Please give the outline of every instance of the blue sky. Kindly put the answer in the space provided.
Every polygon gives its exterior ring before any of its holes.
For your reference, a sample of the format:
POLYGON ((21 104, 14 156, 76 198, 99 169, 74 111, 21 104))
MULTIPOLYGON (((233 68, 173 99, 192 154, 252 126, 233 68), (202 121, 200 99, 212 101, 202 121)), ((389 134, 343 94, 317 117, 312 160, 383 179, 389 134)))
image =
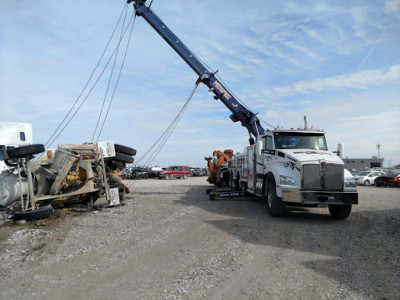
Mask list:
MULTIPOLYGON (((366 158, 377 155, 377 143, 381 143, 381 156, 385 158, 385 165, 400 163, 400 0, 372 1, 233 1, 155 0, 152 7, 165 23, 208 65, 219 74, 233 92, 264 120, 271 124, 291 127, 303 124, 303 116, 308 115, 310 124, 326 130, 329 147, 334 151, 338 142, 345 143, 345 155, 354 158, 366 158)), ((28 122, 34 125, 34 143, 44 143, 62 120, 80 92, 100 56, 124 5, 124 1, 95 0, 79 1, 5 1, 0 1, 0 120, 28 122)), ((131 43, 117 92, 100 139, 110 140, 136 148, 140 157, 168 126, 178 113, 197 79, 195 74, 142 18, 137 18, 134 28, 131 43)), ((204 156, 211 155, 213 150, 230 148, 237 152, 242 151, 247 144, 248 134, 239 124, 230 122, 228 109, 212 98, 205 86, 200 86, 181 121, 154 163, 163 165, 184 164, 195 166, 205 166, 204 156)), ((79 143, 91 140, 107 85, 108 76, 104 76, 85 104, 58 139, 56 143, 79 143)))

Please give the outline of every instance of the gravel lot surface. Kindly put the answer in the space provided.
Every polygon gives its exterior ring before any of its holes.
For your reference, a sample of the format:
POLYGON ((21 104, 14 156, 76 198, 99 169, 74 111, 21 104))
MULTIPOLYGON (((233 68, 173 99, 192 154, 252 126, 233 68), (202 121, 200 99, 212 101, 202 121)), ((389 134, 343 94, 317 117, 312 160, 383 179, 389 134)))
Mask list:
POLYGON ((273 218, 268 215, 265 204, 258 200, 246 199, 210 201, 204 190, 210 187, 203 176, 184 180, 142 180, 134 183, 133 192, 126 201, 126 205, 88 213, 81 213, 63 210, 56 211, 50 219, 22 224, 5 223, 0 228, 0 299, 400 299, 400 188, 359 187, 359 202, 348 219, 341 221, 331 219, 327 209, 291 209, 284 218, 273 218))

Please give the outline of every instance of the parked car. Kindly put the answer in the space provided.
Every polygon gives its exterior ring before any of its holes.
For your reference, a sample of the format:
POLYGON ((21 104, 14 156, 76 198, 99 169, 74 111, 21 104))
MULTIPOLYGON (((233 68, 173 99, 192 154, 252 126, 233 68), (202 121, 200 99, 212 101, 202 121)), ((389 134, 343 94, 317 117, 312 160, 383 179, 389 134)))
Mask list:
POLYGON ((354 178, 357 184, 368 186, 374 184, 375 180, 377 177, 385 175, 387 173, 380 171, 374 171, 370 170, 372 171, 362 171, 354 175, 354 178))
POLYGON ((377 177, 375 180, 375 186, 380 187, 380 186, 387 187, 400 187, 400 173, 388 173, 388 174, 381 176, 377 177))
POLYGON ((127 167, 123 169, 121 173, 122 173, 122 178, 125 179, 129 179, 131 175, 131 168, 127 167))
POLYGON ((189 167, 185 166, 170 166, 163 171, 159 173, 158 178, 161 179, 166 178, 164 179, 169 179, 174 177, 177 178, 187 179, 191 174, 189 167))
POLYGON ((206 173, 205 169, 199 168, 195 168, 191 170, 193 171, 192 172, 193 176, 205 176, 206 174, 206 173))
POLYGON ((147 168, 139 167, 135 167, 131 169, 131 174, 130 179, 148 179, 150 176, 149 170, 147 168))
POLYGON ((149 171, 150 173, 150 178, 158 178, 159 174, 163 171, 164 171, 165 168, 159 167, 151 167, 149 171))

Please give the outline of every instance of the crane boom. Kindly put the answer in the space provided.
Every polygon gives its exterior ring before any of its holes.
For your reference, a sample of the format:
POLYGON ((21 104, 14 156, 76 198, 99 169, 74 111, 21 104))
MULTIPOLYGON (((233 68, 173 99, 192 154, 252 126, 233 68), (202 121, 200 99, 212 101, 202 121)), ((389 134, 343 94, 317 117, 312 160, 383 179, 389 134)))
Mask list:
POLYGON ((193 70, 199 77, 199 80, 205 84, 214 94, 214 98, 222 101, 222 103, 233 113, 230 117, 233 122, 240 121, 242 125, 248 129, 248 131, 256 137, 265 133, 264 129, 260 124, 260 122, 255 114, 240 103, 232 93, 226 88, 222 82, 218 80, 214 73, 205 66, 193 53, 162 21, 151 9, 150 7, 145 4, 146 0, 127 0, 127 3, 133 3, 135 9, 136 15, 143 17, 159 34, 180 56, 193 70))

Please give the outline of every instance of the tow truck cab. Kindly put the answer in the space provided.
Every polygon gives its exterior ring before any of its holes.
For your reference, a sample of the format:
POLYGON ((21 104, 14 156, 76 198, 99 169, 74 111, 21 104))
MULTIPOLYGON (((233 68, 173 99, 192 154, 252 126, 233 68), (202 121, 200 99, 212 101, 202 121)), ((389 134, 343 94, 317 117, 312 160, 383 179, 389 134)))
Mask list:
POLYGON ((355 181, 351 173, 344 168, 344 164, 341 158, 335 153, 328 150, 325 136, 325 132, 318 130, 280 130, 278 129, 267 133, 263 138, 263 148, 261 152, 263 159, 264 171, 264 175, 273 175, 276 185, 276 192, 278 197, 282 198, 282 202, 305 204, 303 205, 336 204, 357 204, 357 193, 355 181))

